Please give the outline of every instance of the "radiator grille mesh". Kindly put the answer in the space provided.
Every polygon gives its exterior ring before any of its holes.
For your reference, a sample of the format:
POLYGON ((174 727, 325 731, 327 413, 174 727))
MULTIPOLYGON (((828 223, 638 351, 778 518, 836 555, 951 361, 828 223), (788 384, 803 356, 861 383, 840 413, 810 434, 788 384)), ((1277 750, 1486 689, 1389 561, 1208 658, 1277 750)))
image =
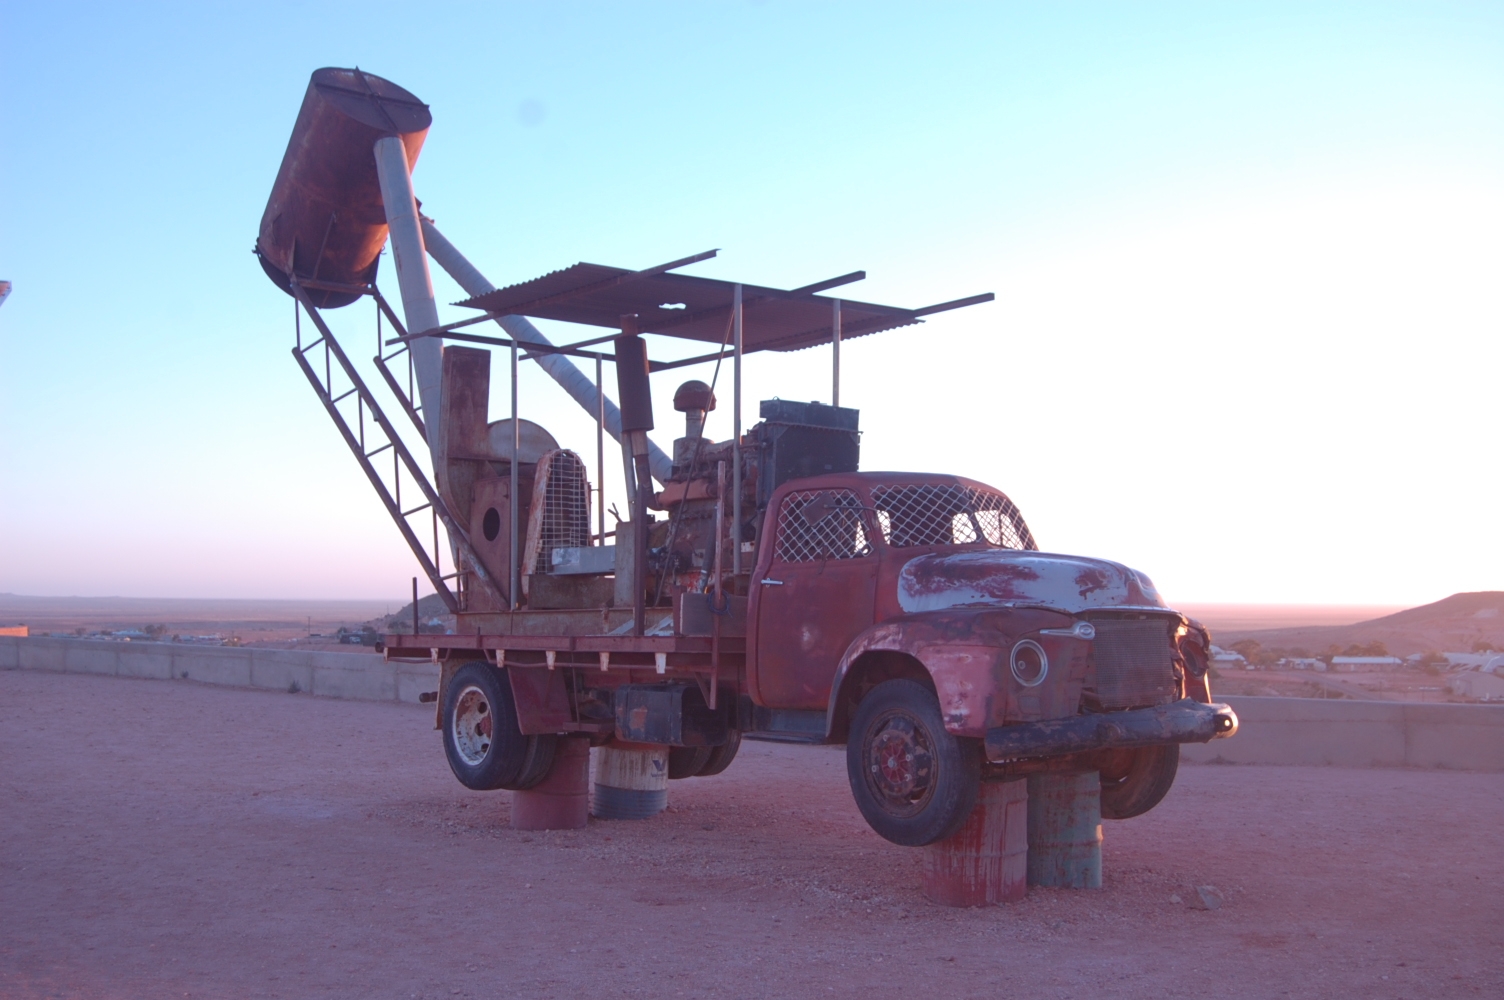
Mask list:
POLYGON ((1170 624, 1166 619, 1124 620, 1093 620, 1096 631, 1093 647, 1096 695, 1103 708, 1131 708, 1161 704, 1174 700, 1175 684, 1170 624))

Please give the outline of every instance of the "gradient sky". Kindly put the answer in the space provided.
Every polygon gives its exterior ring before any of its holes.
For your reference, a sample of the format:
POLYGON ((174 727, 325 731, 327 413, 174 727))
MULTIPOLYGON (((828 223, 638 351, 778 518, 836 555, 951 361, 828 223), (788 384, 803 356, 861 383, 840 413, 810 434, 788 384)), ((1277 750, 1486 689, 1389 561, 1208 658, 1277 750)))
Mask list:
MULTIPOLYGON (((425 212, 498 285, 585 260, 639 268, 717 246, 722 256, 688 272, 789 287, 863 267, 851 297, 914 306, 991 290, 999 301, 846 345, 842 403, 862 408, 864 467, 956 472, 1000 486, 1020 504, 1043 548, 1120 559, 1151 574, 1170 600, 1403 604, 1504 585, 1499 459, 1504 193, 1504 4, 567 4, 42 4, 3 0, 0 83, 5 118, 0 173, 0 275, 16 285, 0 312, 0 591, 36 594, 400 598, 417 567, 289 356, 291 301, 266 280, 249 250, 311 70, 359 64, 430 102, 435 121, 414 177, 425 212)), ((829 400, 828 350, 748 359, 746 416, 767 396, 829 400)), ((523 411, 589 455, 591 424, 540 372, 525 371, 523 411)), ((370 312, 360 305, 331 314, 366 357, 370 312)), ((679 433, 668 401, 679 374, 656 379, 660 444, 679 433)), ((709 430, 729 434, 729 391, 709 430)), ((462 297, 436 269, 441 302, 462 297)))

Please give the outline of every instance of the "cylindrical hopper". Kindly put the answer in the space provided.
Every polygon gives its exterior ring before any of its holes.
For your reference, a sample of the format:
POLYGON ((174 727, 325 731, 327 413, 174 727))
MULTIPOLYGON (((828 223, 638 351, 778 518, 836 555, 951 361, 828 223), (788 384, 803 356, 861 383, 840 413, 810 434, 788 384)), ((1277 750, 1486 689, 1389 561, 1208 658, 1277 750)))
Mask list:
MULTIPOLYGON (((374 281, 381 248, 387 238, 387 222, 373 154, 373 145, 381 136, 401 136, 410 168, 415 164, 432 120, 428 107, 402 87, 358 69, 321 68, 312 76, 260 226, 256 252, 266 273, 283 291, 289 291, 289 273, 306 280, 359 285, 374 281)), ((321 308, 339 307, 357 300, 358 294, 309 289, 310 299, 321 308)))

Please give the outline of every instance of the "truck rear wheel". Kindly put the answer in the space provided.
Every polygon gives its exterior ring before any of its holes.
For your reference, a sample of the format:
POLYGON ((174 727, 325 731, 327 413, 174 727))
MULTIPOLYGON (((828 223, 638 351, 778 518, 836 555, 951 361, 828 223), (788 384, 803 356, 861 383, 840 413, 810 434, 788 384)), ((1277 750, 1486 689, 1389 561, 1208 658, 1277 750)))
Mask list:
POLYGON ((876 686, 856 707, 847 744, 848 775, 857 805, 871 827, 886 840, 905 846, 921 846, 941 840, 959 830, 974 809, 980 789, 981 741, 954 736, 945 729, 936 696, 918 682, 896 678, 876 686))
POLYGON ((711 748, 706 762, 697 772, 697 776, 712 776, 720 774, 728 767, 738 752, 741 741, 741 734, 739 730, 729 730, 727 741, 721 745, 711 748))
POLYGON ((683 779, 696 776, 709 760, 712 752, 712 747, 671 747, 668 756, 668 779, 683 779))
POLYGON ((1104 819, 1128 819, 1144 814, 1159 804, 1171 788, 1176 777, 1180 755, 1180 744, 1166 744, 1115 751, 1099 770, 1101 785, 1101 814, 1104 819))
POLYGON ((451 770, 462 784, 473 790, 531 787, 547 775, 553 760, 553 736, 540 745, 539 738, 525 736, 520 730, 510 687, 505 674, 486 663, 469 663, 459 668, 445 687, 442 720, 444 747, 451 770))

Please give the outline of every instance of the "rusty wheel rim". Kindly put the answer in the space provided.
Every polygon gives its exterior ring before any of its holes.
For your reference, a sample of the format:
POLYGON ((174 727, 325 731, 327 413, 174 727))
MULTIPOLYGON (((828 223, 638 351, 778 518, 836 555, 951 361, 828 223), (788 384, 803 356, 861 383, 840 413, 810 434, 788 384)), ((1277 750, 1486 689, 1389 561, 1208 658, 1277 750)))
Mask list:
POLYGON ((478 687, 471 685, 462 690, 457 700, 452 723, 451 733, 456 750, 464 762, 471 766, 477 766, 483 762, 491 746, 493 730, 491 706, 485 693, 478 687))
POLYGON ((934 793, 935 759, 933 740, 922 722, 907 712, 892 711, 875 720, 866 747, 865 779, 875 798, 889 814, 898 817, 912 816, 922 811, 934 793))

